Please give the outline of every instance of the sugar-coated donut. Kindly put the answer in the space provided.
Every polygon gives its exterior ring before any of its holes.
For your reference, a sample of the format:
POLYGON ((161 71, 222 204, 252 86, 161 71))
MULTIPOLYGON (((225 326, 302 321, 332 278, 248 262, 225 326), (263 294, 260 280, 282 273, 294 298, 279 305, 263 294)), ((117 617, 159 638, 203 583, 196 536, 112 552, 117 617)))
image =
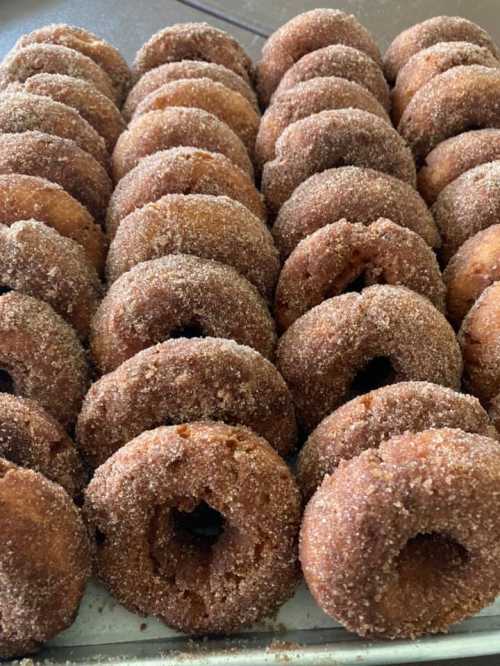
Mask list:
POLYGON ((63 489, 36 472, 18 467, 0 458, 0 532, 2 536, 2 547, 0 551, 0 608, 2 619, 2 631, 0 637, 0 659, 8 659, 34 653, 45 642, 70 625, 74 620, 91 571, 91 549, 87 532, 77 508, 63 489))
POLYGON ((139 264, 123 275, 110 287, 93 320, 91 346, 93 358, 102 373, 110 372, 139 351, 170 338, 206 336, 231 339, 254 348, 267 358, 273 357, 276 340, 274 322, 264 301, 255 287, 231 267, 211 260, 183 254, 165 256, 139 264))
POLYGON ((414 189, 408 184, 398 179, 371 169, 355 167, 342 167, 328 170, 315 174, 298 186, 290 198, 281 208, 272 230, 274 238, 283 260, 287 258, 301 240, 322 227, 344 218, 351 222, 368 225, 380 218, 385 218, 420 235, 433 248, 439 247, 440 240, 436 225, 425 203, 414 189))
POLYGON ((278 283, 275 298, 275 311, 278 327, 285 331, 292 323, 306 312, 326 299, 354 289, 358 291, 367 286, 378 283, 406 287, 427 297, 440 311, 444 311, 445 288, 434 252, 419 235, 382 218, 368 226, 343 220, 324 226, 300 242, 284 264, 278 283))
POLYGON ((410 27, 399 34, 393 41, 384 55, 384 68, 386 76, 391 83, 395 81, 400 70, 416 53, 439 43, 463 41, 471 43, 488 49, 494 56, 498 58, 498 50, 488 33, 478 25, 462 17, 437 16, 410 27))
POLYGON ((313 495, 325 476, 334 472, 342 460, 350 460, 369 448, 377 449, 384 441, 407 432, 419 432, 432 428, 457 428, 463 431, 498 439, 498 434, 478 399, 429 382, 401 382, 372 391, 350 401, 340 407, 322 421, 311 434, 299 455, 297 478, 306 501, 313 495))
POLYGON ((356 458, 342 463, 334 474, 327 477, 306 508, 300 536, 300 558, 306 581, 315 599, 325 612, 361 636, 395 638, 415 638, 424 634, 446 632, 451 624, 461 621, 493 602, 500 589, 500 530, 497 517, 500 476, 500 448, 498 442, 487 437, 445 428, 405 434, 383 443, 378 450, 369 449, 356 458))
POLYGON ((114 178, 116 183, 142 160, 141 159, 156 152, 182 146, 198 148, 223 154, 253 178, 253 167, 244 144, 228 125, 212 114, 201 109, 184 107, 168 107, 163 110, 151 111, 133 119, 128 128, 119 138, 114 150, 112 161, 114 178))
POLYGON ((98 531, 97 572, 104 584, 119 601, 132 610, 154 615, 167 624, 187 633, 229 633, 272 613, 293 594, 298 579, 297 542, 301 512, 300 496, 291 472, 266 441, 245 428, 210 422, 199 422, 160 428, 144 433, 118 451, 99 468, 86 492, 85 514, 91 527, 98 531))
POLYGON ((381 58, 377 45, 371 35, 358 21, 355 16, 333 9, 315 9, 296 16, 282 26, 271 35, 263 47, 261 59, 257 68, 258 92, 263 106, 268 104, 272 94, 287 71, 304 56, 319 49, 335 44, 342 44, 358 49, 380 64, 381 58))
POLYGON ((156 201, 166 194, 191 194, 222 195, 238 201, 245 206, 255 215, 262 220, 266 220, 266 212, 262 198, 249 176, 221 154, 188 147, 180 147, 156 153, 145 158, 120 181, 114 191, 109 203, 106 222, 107 234, 112 240, 121 221, 129 214, 149 203, 156 201))
POLYGON ((455 388, 459 388, 462 369, 462 360, 459 346, 452 328, 441 313, 424 297, 403 287, 377 285, 366 288, 361 294, 351 293, 329 299, 312 309, 292 324, 281 338, 277 352, 278 366, 293 396, 300 422, 308 432, 328 414, 347 400, 378 387, 400 381, 423 380, 455 388))
POLYGON ((77 438, 81 452, 92 466, 97 467, 118 449, 140 433, 166 423, 179 423, 202 419, 218 420, 247 426, 263 437, 281 454, 288 454, 296 445, 296 425, 291 395, 282 377, 273 365, 253 349, 225 339, 205 338, 170 340, 140 352, 94 384, 87 394, 78 420, 77 438))
POLYGON ((169 194, 132 212, 122 221, 110 246, 107 261, 108 282, 112 283, 124 273, 141 262, 170 254, 183 253, 214 260, 230 265, 257 287, 267 301, 272 299, 280 267, 278 256, 271 234, 265 225, 243 205, 227 197, 196 194, 169 194))

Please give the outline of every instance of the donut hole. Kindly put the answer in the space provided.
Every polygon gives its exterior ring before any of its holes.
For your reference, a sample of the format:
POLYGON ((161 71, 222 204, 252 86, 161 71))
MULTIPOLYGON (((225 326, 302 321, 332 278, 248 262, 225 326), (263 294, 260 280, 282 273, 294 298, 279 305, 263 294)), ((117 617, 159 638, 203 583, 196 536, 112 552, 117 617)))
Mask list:
POLYGON ((370 359, 356 374, 351 384, 351 396, 355 397, 393 383, 396 377, 396 373, 389 357, 382 356, 378 356, 370 359))
POLYGON ((198 319, 194 318, 188 322, 187 322, 176 327, 170 331, 168 337, 171 338, 197 338, 204 337, 206 334, 204 329, 201 323, 198 319))
POLYGON ((97 546, 103 546, 106 540, 106 536, 102 531, 97 528, 96 527, 94 534, 95 542, 97 546))
POLYGON ((0 284, 0 296, 11 292, 14 290, 10 287, 9 286, 0 284))
POLYGON ((436 532, 430 533, 419 533, 408 541, 400 552, 396 562, 400 583, 413 585, 418 584, 423 590, 430 589, 435 589, 440 580, 445 579, 454 574, 469 561, 469 554, 467 549, 448 535, 436 532))
POLYGON ((367 286, 366 276, 366 272, 362 271, 351 281, 347 283, 343 290, 343 293, 347 293, 360 292, 367 286))
POLYGON ((12 395, 16 395, 15 383, 11 375, 6 369, 0 368, 0 393, 7 393, 12 395))
POLYGON ((187 541, 202 547, 212 547, 218 540, 224 531, 225 521, 223 515, 204 501, 202 501, 194 507, 192 511, 183 511, 174 508, 171 513, 171 517, 175 536, 183 542, 187 541))

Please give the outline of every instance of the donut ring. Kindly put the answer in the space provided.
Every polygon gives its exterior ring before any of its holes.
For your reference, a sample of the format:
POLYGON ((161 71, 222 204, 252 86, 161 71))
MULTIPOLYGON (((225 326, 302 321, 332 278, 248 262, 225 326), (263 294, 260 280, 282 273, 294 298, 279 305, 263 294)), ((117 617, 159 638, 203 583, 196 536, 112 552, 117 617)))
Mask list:
POLYGON ((498 485, 500 481, 500 455, 498 441, 453 429, 444 428, 415 434, 407 433, 383 443, 378 450, 369 449, 356 458, 340 465, 337 471, 326 479, 306 508, 300 536, 300 557, 306 581, 315 599, 325 612, 361 636, 396 638, 415 638, 424 634, 441 632, 493 602, 500 589, 499 530, 496 511, 498 485))
POLYGON ((360 288, 378 283, 406 287, 427 297, 440 311, 444 312, 445 288, 434 252, 418 235, 388 220, 380 219, 369 226, 342 220, 323 227, 301 241, 284 264, 278 283, 275 298, 275 312, 278 328, 283 331, 302 315, 326 299, 351 290, 352 283, 360 288))
POLYGON ((122 110, 124 118, 129 121, 139 104, 151 93, 155 91, 165 84, 181 79, 194 79, 207 78, 219 83, 232 90, 239 93, 249 101, 257 110, 259 109, 256 95, 249 83, 236 73, 224 66, 215 63, 190 60, 185 60, 178 62, 169 62, 159 66, 145 73, 137 82, 129 93, 122 110))
POLYGON ((238 428, 219 423, 206 422, 159 428, 142 434, 113 455, 96 473, 86 492, 85 512, 92 527, 98 530, 105 542, 97 549, 97 567, 100 578, 118 600, 132 610, 155 615, 167 624, 185 632, 206 633, 229 633, 268 615, 292 596, 298 580, 297 541, 301 512, 300 496, 291 472, 267 442, 246 428, 238 428), (206 513, 213 512, 226 527, 223 534, 202 537, 190 527, 204 509, 206 513), (124 548, 125 542, 140 544, 134 550, 134 559, 145 575, 138 578, 130 564, 130 547, 124 548), (121 497, 121 484, 128 486, 127 498, 121 497), (150 535, 148 548, 144 537, 146 529, 150 535))
POLYGON ((326 476, 335 472, 342 460, 351 460, 368 448, 378 449, 382 442, 406 432, 419 432, 433 428, 457 428, 463 431, 498 439, 498 435, 487 414, 476 398, 427 382, 402 382, 373 391, 354 399, 340 407, 324 419, 311 434, 299 455, 297 477, 304 497, 307 502, 326 476))
POLYGON ((418 234, 432 247, 438 247, 440 242, 439 234, 435 223, 425 203, 410 185, 388 175, 370 169, 354 167, 345 167, 328 170, 315 174, 298 186, 290 198, 281 208, 272 230, 275 241, 281 253, 283 262, 302 240, 320 228, 344 218, 352 222, 368 225, 380 218, 385 218, 418 234))
POLYGON ((405 288, 381 285, 366 288, 361 294, 350 293, 324 301, 297 320, 282 336, 277 351, 277 365, 293 395, 298 417, 308 433, 327 415, 347 400, 380 386, 401 381, 422 380, 459 389, 462 366, 460 349, 452 329, 442 314, 425 298, 405 288))
POLYGON ((270 211, 275 214, 299 185, 312 175, 330 168, 349 165, 371 168, 396 177, 414 186, 416 182, 415 165, 410 151, 404 141, 388 123, 373 114, 354 109, 341 109, 343 110, 323 111, 294 123, 285 130, 276 143, 276 158, 264 165, 262 179, 262 189, 270 211))
POLYGON ((134 114, 134 118, 150 111, 163 110, 169 107, 185 107, 202 109, 212 114, 227 125, 241 140, 251 156, 254 152, 256 136, 259 128, 260 116, 251 103, 238 93, 226 87, 222 84, 207 78, 182 79, 165 84, 150 94, 138 105, 134 114))
POLYGON ((489 49, 469 42, 442 42, 434 45, 417 53, 403 66, 398 74, 395 85, 392 91, 392 113, 395 124, 399 122, 404 111, 416 93, 426 84, 436 76, 456 66, 480 65, 493 68, 500 68, 500 63, 489 49))
POLYGON ((214 153, 194 148, 180 147, 165 151, 161 151, 145 158, 118 183, 109 202, 106 223, 109 238, 113 238, 121 221, 129 214, 151 202, 155 202, 166 194, 203 194, 219 196, 226 196, 239 202, 260 219, 265 222, 266 216, 265 208, 260 194, 247 174, 241 170, 220 153, 214 153))
POLYGON ((500 161, 495 161, 477 166, 463 174, 443 189, 432 208, 432 212, 442 238, 442 260, 447 263, 464 242, 480 231, 497 223, 500 215, 500 161))
POLYGON ((36 131, 74 141, 78 147, 92 156, 105 168, 109 168, 109 157, 103 140, 93 128, 82 118, 78 112, 65 105, 42 96, 21 92, 5 92, 0 95, 0 134, 21 133, 28 131, 36 131))
POLYGON ((102 373, 110 372, 138 352, 157 343, 172 337, 212 337, 232 339, 255 349, 268 358, 272 358, 276 341, 274 322, 264 302, 254 287, 231 267, 210 260, 188 255, 176 254, 141 263, 123 275, 110 287, 93 320, 91 346, 93 358, 102 373))
POLYGON ((478 65, 455 67, 435 77, 416 93, 403 114, 397 130, 408 143, 417 161, 421 162, 430 151, 442 141, 470 129, 491 128, 500 128, 500 70, 478 65))
POLYGON ((0 175, 0 224, 9 226, 16 221, 35 219, 55 229, 59 234, 76 242, 83 248, 88 259, 99 273, 102 273, 105 257, 105 239, 100 227, 96 224, 86 208, 68 194, 58 185, 42 178, 18 174, 0 175))
POLYGON ((0 591, 2 622, 2 633, 0 639, 0 658, 7 659, 33 653, 45 642, 73 623, 91 571, 91 549, 86 529, 77 508, 63 489, 40 474, 16 466, 0 458, 0 531, 5 544, 0 553, 0 567, 3 576, 0 591))
POLYGON ((394 82, 401 68, 417 53, 438 43, 447 42, 468 42, 486 48, 497 58, 499 54, 497 49, 489 34, 478 25, 464 18, 459 17, 437 16, 415 25, 400 33, 393 41, 386 52, 384 58, 384 69, 386 76, 390 83, 394 82))
POLYGON ((272 99, 274 103, 274 97, 302 82, 319 77, 338 77, 354 82, 366 89, 377 99, 387 112, 390 108, 390 97, 389 88, 379 65, 370 57, 358 49, 341 44, 334 44, 311 52, 302 57, 285 73, 273 95, 272 99))
POLYGON ((58 184, 72 196, 83 204, 95 218, 99 219, 106 209, 112 189, 111 181, 104 168, 90 155, 78 147, 73 141, 39 132, 25 132, 21 134, 0 134, 0 174, 19 174, 41 177, 58 184))
POLYGON ((67 75, 78 79, 82 79, 93 85, 97 90, 114 102, 116 102, 116 95, 110 80, 104 71, 89 58, 74 50, 63 46, 48 44, 34 44, 21 48, 12 50, 3 61, 0 66, 0 90, 13 83, 23 83, 32 76, 42 73, 67 75))
POLYGON ((196 194, 190 195, 171 194, 163 197, 156 202, 147 204, 129 215, 122 221, 110 246, 107 261, 107 276, 110 283, 141 262, 176 253, 189 254, 221 262, 234 268, 258 289, 268 303, 272 300, 280 266, 277 252, 270 233, 265 225, 240 203, 226 197, 196 194))
POLYGON ((89 31, 82 28, 61 24, 53 24, 38 29, 21 37, 15 45, 15 49, 23 48, 31 44, 51 44, 60 45, 76 51, 91 59, 107 74, 115 90, 118 102, 123 101, 130 85, 131 75, 128 65, 118 50, 109 43, 101 39, 89 31))
POLYGON ((355 16, 333 9, 315 9, 296 16, 282 26, 271 35, 263 47, 261 60, 257 68, 258 92, 263 106, 267 106, 274 91, 287 71, 304 56, 319 49, 335 44, 341 44, 355 48, 372 58, 376 63, 381 64, 381 57, 378 48, 369 32, 358 21, 355 16))
POLYGON ((278 139, 287 127, 297 121, 322 111, 328 110, 354 108, 372 113, 389 122, 389 117, 377 100, 364 88, 346 79, 335 77, 324 77, 311 79, 273 97, 273 102, 262 117, 255 145, 256 160, 259 166, 275 158, 275 145, 278 139))
POLYGON ((245 425, 267 440, 281 455, 287 454, 295 448, 297 433, 292 399, 285 382, 274 366, 257 352, 250 348, 225 339, 205 338, 170 340, 140 352, 94 384, 87 394, 78 420, 77 437, 80 450, 91 465, 96 468, 117 450, 137 435, 167 422, 172 423, 189 422, 200 418, 225 421, 230 424, 245 425))
POLYGON ((34 400, 67 429, 75 422, 88 382, 88 370, 84 352, 73 329, 60 318, 49 305, 19 292, 10 292, 0 296, 0 375, 2 391, 34 400))
POLYGON ((29 468, 44 475, 48 479, 62 486, 70 496, 75 497, 81 493, 87 481, 86 474, 74 444, 56 420, 51 417, 35 402, 1 392, 0 397, 0 457, 20 466, 29 468))
POLYGON ((128 130, 123 133, 116 144, 112 159, 114 179, 116 183, 145 157, 159 151, 182 146, 197 148, 222 154, 253 178, 253 167, 245 147, 239 138, 227 125, 212 114, 197 108, 169 107, 163 110, 152 111, 136 118, 130 124, 128 130))

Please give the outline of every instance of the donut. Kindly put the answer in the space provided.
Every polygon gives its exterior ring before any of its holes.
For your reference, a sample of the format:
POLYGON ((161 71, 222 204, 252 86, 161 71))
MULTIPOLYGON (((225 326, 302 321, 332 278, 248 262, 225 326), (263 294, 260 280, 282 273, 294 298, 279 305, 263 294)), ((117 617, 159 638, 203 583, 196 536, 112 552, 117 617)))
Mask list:
POLYGON ((86 207, 94 218, 99 219, 103 216, 112 190, 111 181, 105 170, 92 156, 81 149, 71 140, 35 131, 18 134, 0 134, 0 174, 19 174, 42 177, 59 185, 86 207))
POLYGON ((113 238, 121 221, 129 214, 151 202, 155 202, 166 194, 202 194, 220 196, 226 196, 239 202, 260 219, 265 221, 266 213, 262 198, 249 176, 221 154, 188 147, 181 147, 155 153, 145 158, 118 183, 109 202, 106 221, 106 227, 109 238, 113 238))
POLYGON ((404 141, 388 123, 371 113, 355 109, 340 109, 342 110, 323 111, 293 123, 282 133, 275 146, 276 158, 264 165, 262 177, 262 190, 271 213, 277 213, 282 205, 289 199, 295 189, 310 176, 327 169, 349 165, 370 168, 396 177, 412 186, 416 184, 415 165, 410 151, 404 141))
POLYGON ((212 114, 197 108, 168 107, 164 110, 152 111, 136 118, 131 122, 127 130, 120 136, 113 153, 112 163, 115 182, 117 182, 133 168, 145 157, 159 151, 182 146, 197 148, 222 154, 253 178, 253 167, 245 147, 239 138, 227 125, 212 114))
POLYGON ((305 313, 326 299, 350 291, 358 291, 366 286, 378 283, 406 287, 427 297, 440 311, 444 311, 445 288, 434 252, 419 235, 382 218, 368 226, 343 220, 324 226, 300 242, 284 264, 277 286, 275 300, 275 312, 278 328, 283 331, 305 313))
POLYGON ((364 53, 377 63, 381 65, 381 57, 377 46, 369 32, 359 23, 355 16, 333 9, 315 9, 296 16, 282 26, 271 35, 263 47, 261 59, 257 67, 257 89, 263 106, 267 106, 274 91, 287 71, 304 56, 321 48, 336 44, 340 44, 352 47, 364 53))
POLYGON ((291 472, 267 442, 246 428, 229 426, 221 423, 200 422, 154 429, 142 434, 117 452, 98 470, 86 492, 85 511, 89 524, 98 533, 97 574, 114 597, 131 610, 155 616, 172 627, 190 633, 230 633, 269 615, 293 595, 298 579, 297 541, 301 512, 300 496, 291 472), (138 567, 144 574, 137 576, 138 567))
POLYGON ((88 382, 88 370, 84 352, 73 329, 47 304, 22 293, 11 291, 0 296, 0 391, 34 400, 67 429, 75 422, 88 382))
POLYGON ((497 223, 500 216, 500 160, 480 165, 464 173, 443 189, 432 208, 432 212, 442 238, 442 246, 441 253, 443 261, 447 263, 464 242, 480 231, 497 223))
POLYGON ((265 439, 283 456, 293 450, 296 443, 296 424, 291 396, 284 380, 273 365, 253 349, 226 339, 204 338, 200 339, 175 339, 164 342, 140 352, 94 384, 86 395, 77 425, 77 439, 80 450, 91 466, 97 467, 118 449, 139 434, 167 422, 173 424, 202 419, 220 420, 230 424, 247 426, 265 439))
POLYGON ((97 90, 114 102, 116 102, 116 95, 110 80, 106 73, 88 57, 72 49, 62 46, 42 43, 14 49, 7 56, 0 65, 0 90, 15 82, 23 83, 32 76, 42 73, 60 74, 82 79, 93 85, 97 90))
POLYGON ((390 108, 390 97, 389 88, 379 65, 370 57, 358 49, 341 44, 334 44, 311 52, 303 56, 285 73, 273 95, 272 102, 274 102, 274 97, 302 82, 319 77, 338 77, 354 82, 368 90, 380 103, 387 112, 390 108))
POLYGON ((110 287, 93 320, 91 346, 93 358, 102 373, 110 372, 139 351, 169 338, 212 337, 232 339, 255 349, 268 358, 272 358, 276 341, 274 322, 263 300, 254 287, 231 267, 211 260, 177 253, 139 264, 123 275, 110 287))
POLYGON ((248 100, 240 94, 223 85, 208 78, 201 78, 197 79, 181 79, 167 83, 151 93, 139 103, 134 114, 134 118, 150 111, 161 110, 171 107, 185 107, 201 109, 212 114, 227 125, 241 140, 247 149, 250 155, 253 155, 260 119, 258 112, 248 100))
POLYGON ((383 108, 370 92, 361 86, 351 81, 337 77, 319 77, 304 82, 273 97, 273 102, 262 117, 256 141, 256 161, 261 167, 264 163, 275 159, 275 143, 288 126, 297 121, 325 110, 354 108, 372 113, 389 122, 387 114, 383 108))
POLYGON ((302 240, 320 228, 344 218, 352 222, 368 225, 380 218, 385 218, 418 234, 432 247, 437 248, 440 243, 439 234, 435 223, 423 200, 411 186, 398 179, 371 169, 352 167, 344 167, 331 169, 315 174, 298 186, 292 195, 281 208, 272 230, 275 241, 284 261, 302 240))
POLYGON ((219 83, 232 90, 239 93, 244 97, 258 110, 258 104, 256 95, 249 83, 240 76, 225 66, 214 63, 189 60, 184 60, 179 62, 169 62, 159 66, 145 73, 130 90, 122 110, 123 115, 128 122, 131 118, 140 102, 153 92, 165 84, 181 79, 194 79, 207 78, 219 83))
POLYGON ((35 219, 56 230, 60 235, 73 240, 83 248, 87 258, 100 274, 103 270, 105 255, 105 238, 100 228, 94 221, 88 210, 67 193, 60 186, 45 179, 32 176, 17 174, 5 174, 0 176, 0 224, 9 226, 17 221, 35 219))
POLYGON ((0 636, 0 659, 8 659, 34 653, 45 642, 73 623, 91 571, 91 549, 87 532, 77 508, 63 489, 40 474, 0 459, 0 532, 2 536, 2 548, 0 552, 0 569, 2 573, 0 588, 0 608, 2 619, 2 632, 0 636))
POLYGON ((402 382, 380 388, 358 397, 341 406, 323 420, 311 434, 299 455, 297 471, 297 478, 304 497, 308 501, 326 476, 335 472, 342 460, 351 460, 367 449, 377 449, 384 441, 407 432, 419 432, 433 428, 457 428, 463 431, 498 439, 498 435, 487 414, 475 398, 429 382, 402 382))
POLYGON ((93 128, 82 118, 78 112, 64 104, 54 101, 49 98, 24 92, 5 92, 0 95, 0 134, 22 133, 28 131, 38 131, 47 134, 71 140, 84 151, 90 154, 105 168, 109 168, 109 157, 103 140, 93 128))
POLYGON ((280 267, 278 256, 272 237, 266 226, 243 205, 227 197, 196 194, 189 195, 171 194, 146 205, 130 214, 122 221, 110 246, 107 261, 107 280, 112 283, 132 267, 144 261, 175 253, 189 254, 221 262, 234 268, 258 289, 267 302, 272 299, 280 267))
POLYGON ((363 637, 414 638, 425 634, 441 632, 493 602, 500 589, 499 534, 497 511, 500 476, 500 449, 497 442, 489 438, 455 429, 443 428, 416 433, 407 433, 383 443, 378 450, 369 449, 354 459, 341 464, 335 473, 326 478, 306 508, 300 534, 300 558, 307 585, 318 604, 329 615, 363 637))
POLYGON ((470 130, 441 142, 426 156, 425 161, 418 173, 418 188, 422 196, 429 205, 433 204, 442 190, 450 183, 467 171, 479 165, 500 159, 500 129, 485 129, 481 130, 470 130))
POLYGON ((392 93, 392 112, 395 125, 399 122, 404 111, 414 96, 422 87, 436 76, 456 66, 480 65, 499 69, 500 63, 489 49, 469 42, 456 42, 442 42, 420 51, 410 58, 399 72, 392 93))
POLYGON ((86 474, 74 444, 56 420, 33 401, 10 395, 6 393, 0 393, 0 458, 8 460, 22 467, 26 467, 42 474, 48 479, 62 486, 70 496, 74 497, 80 494, 86 482, 86 474))
POLYGON ((386 76, 390 83, 394 82, 401 68, 418 52, 440 43, 449 42, 468 42, 486 48, 497 58, 499 54, 497 49, 489 34, 478 25, 462 17, 437 16, 417 24, 401 32, 391 43, 384 56, 384 69, 386 76))
POLYGON ((376 285, 364 289, 362 293, 348 293, 325 301, 308 312, 290 326, 281 338, 277 351, 277 365, 293 396, 299 421, 308 433, 327 415, 347 400, 379 387, 401 381, 423 380, 457 389, 460 385, 462 362, 459 346, 452 328, 441 313, 424 297, 405 288, 386 285, 376 285))
POLYGON ((479 65, 458 66, 436 76, 417 92, 404 111, 397 129, 411 148, 418 164, 440 142, 470 129, 500 128, 500 70, 479 65))
POLYGON ((16 44, 15 49, 23 48, 31 44, 54 44, 69 48, 80 53, 94 61, 108 76, 113 86, 118 101, 123 101, 130 85, 131 74, 128 65, 117 49, 91 32, 80 27, 76 27, 63 24, 53 24, 38 29, 21 37, 16 44))

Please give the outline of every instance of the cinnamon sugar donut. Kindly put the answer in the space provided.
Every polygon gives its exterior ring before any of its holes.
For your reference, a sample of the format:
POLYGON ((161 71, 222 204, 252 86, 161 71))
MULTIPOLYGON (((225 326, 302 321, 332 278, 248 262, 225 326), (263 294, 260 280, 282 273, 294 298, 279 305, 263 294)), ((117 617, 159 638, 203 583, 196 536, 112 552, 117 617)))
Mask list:
POLYGON ((161 110, 171 107, 185 107, 201 109, 214 115, 223 122, 239 137, 246 147, 250 155, 253 155, 260 119, 259 114, 253 106, 245 97, 225 86, 208 78, 201 78, 197 79, 180 79, 163 85, 151 93, 138 104, 134 114, 134 118, 150 111, 161 110))
POLYGON ((2 536, 2 548, 0 552, 0 569, 2 573, 0 585, 0 610, 2 618, 2 632, 0 636, 0 659, 8 659, 34 653, 45 642, 73 623, 91 571, 91 549, 87 532, 77 508, 63 489, 36 472, 18 467, 0 458, 0 532, 2 536))
POLYGON ((260 125, 256 141, 256 161, 261 166, 265 163, 275 158, 275 143, 288 126, 297 121, 322 111, 328 110, 354 108, 372 113, 389 122, 387 114, 383 108, 370 92, 356 83, 337 77, 324 77, 311 79, 281 93, 274 96, 272 103, 263 116, 260 125))
POLYGON ((226 196, 239 202, 260 219, 266 220, 265 208, 260 194, 247 174, 241 170, 221 154, 185 147, 180 147, 156 153, 145 158, 118 183, 110 200, 107 214, 106 227, 109 237, 113 238, 120 223, 129 214, 149 203, 156 201, 166 194, 203 194, 219 196, 226 196))
POLYGON ((371 168, 396 177, 412 185, 416 184, 415 165, 410 151, 401 136, 385 121, 371 113, 354 109, 324 111, 295 122, 282 133, 275 146, 276 158, 264 166, 262 178, 262 189, 270 211, 276 213, 299 185, 312 175, 330 168, 349 165, 371 168))
POLYGON ((123 275, 110 287, 93 320, 91 344, 92 356, 102 373, 110 372, 138 352, 157 343, 170 338, 206 336, 231 339, 254 348, 268 358, 272 358, 276 341, 274 323, 264 302, 254 287, 231 267, 217 262, 189 255, 175 254, 141 263, 123 275))
POLYGON ((306 581, 315 599, 325 612, 361 636, 395 638, 413 638, 430 633, 446 632, 451 625, 464 619, 493 602, 500 589, 500 531, 497 514, 500 473, 500 446, 490 438, 446 428, 416 434, 407 433, 383 443, 378 450, 369 449, 353 460, 342 463, 334 474, 326 478, 306 508, 300 536, 300 558, 306 581))
POLYGON ((390 97, 389 88, 379 65, 370 57, 358 49, 341 44, 334 44, 308 53, 298 60, 284 75, 274 93, 272 99, 300 83, 318 77, 338 77, 354 82, 368 90, 380 103, 387 112, 390 108, 390 97))
POLYGON ((399 34, 393 41, 384 55, 384 71, 390 83, 394 82, 401 68, 417 53, 438 43, 456 42, 458 41, 471 43, 487 49, 496 57, 498 57, 498 51, 489 34, 478 25, 462 17, 437 16, 410 27, 399 34))
POLYGON ((0 393, 0 457, 20 466, 29 468, 41 473, 48 479, 62 486, 70 496, 74 497, 80 494, 86 482, 86 474, 74 444, 56 420, 33 401, 10 395, 6 393, 0 393))
POLYGON ((421 162, 435 146, 446 139, 471 129, 500 128, 500 70, 477 65, 455 67, 435 77, 417 92, 405 110, 398 125, 398 131, 408 143, 414 154, 417 162, 421 162))
POLYGON ((115 597, 131 610, 154 615, 167 624, 185 632, 204 633, 226 633, 233 632, 274 612, 293 594, 298 578, 297 541, 301 512, 300 496, 292 475, 286 465, 265 441, 246 428, 228 426, 220 423, 203 422, 160 428, 142 434, 117 452, 98 470, 86 492, 85 512, 91 527, 97 530, 103 542, 97 548, 97 568, 99 577, 115 597))
POLYGON ((58 184, 84 205, 95 218, 99 219, 105 211, 112 189, 111 181, 104 168, 90 155, 78 147, 73 141, 36 131, 19 134, 0 134, 0 174, 19 174, 41 177, 58 184))
POLYGON ((291 396, 283 379, 274 366, 256 351, 230 340, 205 338, 170 340, 140 352, 94 384, 87 394, 78 420, 77 437, 80 450, 91 465, 96 468, 118 449, 140 433, 166 423, 179 423, 202 419, 209 419, 247 426, 266 439, 280 454, 288 454, 296 445, 296 426, 291 396))
POLYGON ((232 90, 239 93, 244 97, 258 110, 258 104, 256 95, 249 83, 240 76, 225 66, 214 63, 189 60, 185 60, 178 62, 169 62, 159 66, 145 73, 137 82, 129 93, 122 110, 123 115, 127 121, 131 118, 140 102, 153 92, 165 84, 181 79, 192 79, 207 78, 219 83, 232 90))
POLYGON ((417 53, 409 59, 399 72, 392 93, 392 112, 395 125, 399 122, 404 111, 414 96, 422 87, 436 76, 456 66, 480 65, 499 69, 500 63, 489 49, 469 42, 457 42, 438 43, 417 53))
POLYGON ((381 57, 378 48, 369 32, 358 21, 355 16, 333 9, 315 9, 296 16, 282 26, 269 37, 262 50, 262 56, 257 68, 258 90, 262 105, 267 105, 274 91, 287 71, 304 56, 319 49, 335 44, 341 44, 355 48, 372 58, 376 63, 381 64, 381 57))
POLYGON ((0 224, 9 226, 16 221, 35 219, 53 228, 63 236, 71 239, 82 247, 88 259, 99 273, 102 272, 105 256, 105 238, 100 228, 94 221, 88 210, 58 185, 43 178, 18 174, 0 175, 0 224))
POLYGON ((388 175, 370 169, 354 167, 343 167, 328 170, 315 174, 298 186, 290 198, 281 208, 273 228, 274 238, 284 260, 290 255, 299 242, 318 229, 344 218, 354 223, 361 223, 368 225, 382 217, 387 219, 418 234, 432 247, 437 248, 440 242, 439 235, 434 221, 424 202, 418 194, 410 185, 388 175))
POLYGON ((134 119, 126 130, 120 137, 116 145, 112 159, 114 180, 118 182, 122 177, 138 164, 141 159, 156 152, 182 146, 197 148, 222 154, 253 178, 253 167, 245 147, 239 138, 227 125, 212 114, 197 108, 168 107, 163 110, 151 111, 134 119))
POLYGON ((268 302, 272 299, 280 267, 277 251, 267 227, 244 206, 233 200, 223 196, 170 194, 133 212, 122 221, 110 246, 107 261, 107 279, 111 283, 140 262, 175 253, 189 254, 218 261, 231 266, 258 288, 268 302))
POLYGON ((462 369, 462 358, 453 330, 444 317, 427 299, 403 287, 376 285, 366 288, 361 294, 349 293, 325 301, 302 316, 282 335, 277 352, 278 366, 293 396, 300 421, 308 432, 315 427, 326 415, 351 398, 384 385, 411 380, 425 380, 453 388, 459 388, 462 369))
POLYGON ((360 290, 365 286, 379 283, 406 287, 427 297, 440 311, 444 311, 445 289, 437 261, 431 248, 416 234, 387 220, 381 218, 368 226, 343 220, 324 226, 300 242, 284 264, 278 283, 275 298, 275 310, 278 327, 284 331, 299 317, 326 299, 347 291, 360 290))
POLYGON ((425 382, 402 382, 386 386, 354 399, 340 407, 324 419, 311 434, 299 455, 297 478, 305 499, 309 500, 325 476, 333 473, 342 461, 354 458, 369 448, 377 449, 384 441, 407 432, 419 432, 433 428, 457 428, 463 431, 498 439, 498 435, 487 414, 477 399, 438 385, 425 382))

